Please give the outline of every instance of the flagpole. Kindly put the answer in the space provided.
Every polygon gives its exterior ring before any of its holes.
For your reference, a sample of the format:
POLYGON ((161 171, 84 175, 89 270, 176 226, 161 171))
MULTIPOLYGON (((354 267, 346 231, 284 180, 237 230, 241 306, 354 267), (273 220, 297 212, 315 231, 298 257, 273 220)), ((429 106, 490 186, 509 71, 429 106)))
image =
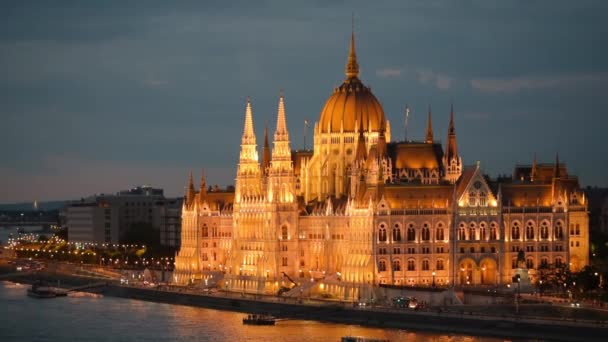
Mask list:
POLYGON ((407 129, 409 116, 410 110, 409 106, 406 103, 405 111, 404 128, 404 141, 407 141, 407 129))
POLYGON ((306 140, 307 130, 308 124, 309 124, 307 120, 305 118, 304 123, 304 132, 303 136, 304 150, 306 150, 306 140))

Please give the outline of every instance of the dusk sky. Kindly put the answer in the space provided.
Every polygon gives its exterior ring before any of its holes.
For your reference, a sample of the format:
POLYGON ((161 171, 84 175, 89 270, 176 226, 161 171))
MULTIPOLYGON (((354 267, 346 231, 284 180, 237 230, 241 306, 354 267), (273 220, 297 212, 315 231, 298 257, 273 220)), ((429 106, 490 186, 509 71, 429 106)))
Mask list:
MULTIPOLYGON (((445 142, 451 101, 454 105, 458 148, 466 165, 480 161, 482 169, 492 176, 511 173, 516 163, 531 163, 535 152, 540 162, 554 162, 556 153, 583 185, 608 186, 608 44, 608 1, 473 1, 337 1, 297 2, 279 1, 61 1, 3 1, 0 5, 0 202, 73 199, 96 193, 111 193, 142 184, 163 188, 168 196, 182 195, 190 170, 198 181, 202 167, 206 170, 208 183, 223 186, 234 182, 247 95, 251 97, 256 132, 261 146, 265 123, 273 133, 279 93, 283 89, 292 148, 302 149, 304 119, 314 123, 333 88, 343 81, 351 28, 351 15, 354 11, 357 52, 362 81, 373 89, 391 123, 393 140, 403 140, 403 108, 410 104, 409 139, 424 138, 427 106, 432 105, 435 138, 445 142)), ((312 124, 306 141, 312 142, 312 124)))

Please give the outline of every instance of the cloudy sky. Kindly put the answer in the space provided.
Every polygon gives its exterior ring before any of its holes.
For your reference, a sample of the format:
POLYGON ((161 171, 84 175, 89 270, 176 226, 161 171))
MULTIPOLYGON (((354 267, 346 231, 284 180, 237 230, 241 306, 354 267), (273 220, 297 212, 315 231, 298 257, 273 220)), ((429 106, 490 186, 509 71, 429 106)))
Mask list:
POLYGON ((362 80, 372 87, 393 127, 393 139, 403 139, 403 108, 408 103, 412 109, 408 137, 423 138, 427 105, 432 104, 435 136, 445 142, 450 103, 454 103, 459 149, 467 165, 480 161, 484 170, 491 175, 510 173, 515 163, 530 163, 535 152, 540 162, 553 162, 556 151, 583 185, 608 186, 608 146, 605 132, 608 125, 608 30, 606 1, 503 1, 495 0, 443 1, 335 1, 299 2, 277 1, 116 1, 90 2, 2 1, 0 11, 0 202, 80 198, 91 193, 113 192, 142 183, 164 188, 169 195, 182 194, 190 170, 206 169, 209 184, 232 184, 238 155, 246 97, 251 95, 256 132, 260 143, 265 123, 273 128, 279 92, 283 89, 293 149, 303 147, 303 120, 317 121, 323 103, 343 78, 351 26, 351 13, 355 12, 357 48, 362 80))

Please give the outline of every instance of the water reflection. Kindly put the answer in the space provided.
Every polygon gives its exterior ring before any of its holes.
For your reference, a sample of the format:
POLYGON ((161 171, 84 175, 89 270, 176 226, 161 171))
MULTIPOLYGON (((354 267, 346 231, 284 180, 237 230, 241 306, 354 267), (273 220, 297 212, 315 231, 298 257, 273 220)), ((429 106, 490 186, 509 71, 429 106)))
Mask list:
POLYGON ((199 341, 338 341, 345 335, 352 335, 386 339, 393 341, 429 341, 452 342, 501 341, 497 339, 471 337, 390 329, 368 328, 353 325, 329 324, 310 321, 294 320, 279 321, 276 326, 256 326, 242 325, 243 314, 231 312, 107 297, 100 298, 82 297, 72 297, 47 300, 39 300, 27 297, 25 293, 26 287, 15 286, 5 281, 0 286, 0 307, 5 309, 5 313, 0 312, 0 341, 69 341, 76 340, 99 341, 156 341, 160 340, 199 341))

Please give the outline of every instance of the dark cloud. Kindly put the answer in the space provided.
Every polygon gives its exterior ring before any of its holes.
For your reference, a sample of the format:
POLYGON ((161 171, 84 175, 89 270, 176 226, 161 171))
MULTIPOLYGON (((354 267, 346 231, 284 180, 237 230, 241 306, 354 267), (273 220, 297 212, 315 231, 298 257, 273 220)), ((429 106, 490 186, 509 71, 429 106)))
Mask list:
POLYGON ((402 113, 406 102, 411 106, 410 137, 423 137, 428 103, 432 104, 436 136, 445 137, 450 104, 455 103, 459 145, 466 163, 480 160, 484 169, 493 174, 509 172, 515 162, 528 162, 535 151, 543 161, 552 161, 556 151, 580 177, 583 184, 608 185, 602 128, 608 125, 608 99, 605 94, 608 71, 608 49, 602 41, 608 31, 604 18, 608 3, 593 1, 418 1, 289 3, 277 1, 179 1, 40 2, 7 1, 0 3, 0 116, 4 129, 0 139, 0 188, 4 189, 0 201, 78 197, 93 192, 109 192, 144 182, 166 187, 169 194, 181 193, 188 170, 204 167, 218 170, 209 182, 221 184, 232 183, 238 154, 246 96, 252 96, 255 127, 260 139, 266 123, 273 130, 279 89, 285 90, 287 117, 294 149, 303 146, 303 119, 314 122, 331 90, 342 81, 352 12, 356 14, 357 50, 363 78, 382 102, 393 129, 393 139, 403 138, 402 113))

